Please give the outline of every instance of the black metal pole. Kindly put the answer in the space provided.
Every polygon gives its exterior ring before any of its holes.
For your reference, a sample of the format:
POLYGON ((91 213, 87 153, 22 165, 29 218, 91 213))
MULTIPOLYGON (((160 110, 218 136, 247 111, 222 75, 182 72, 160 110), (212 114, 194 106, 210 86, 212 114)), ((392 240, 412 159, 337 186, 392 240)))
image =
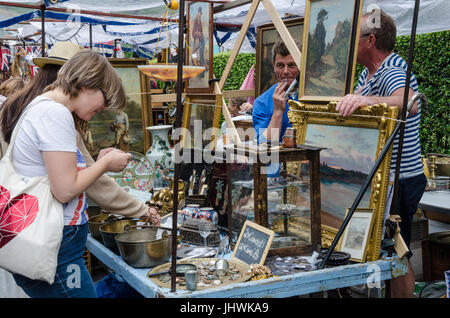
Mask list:
POLYGON ((41 7, 41 45, 41 56, 44 57, 45 57, 45 19, 45 4, 42 4, 41 7))
MULTIPOLYGON (((184 13, 185 9, 185 0, 180 0, 179 5, 179 21, 178 48, 177 71, 176 94, 177 94, 176 103, 176 110, 175 129, 180 128, 183 111, 182 97, 183 89, 183 73, 184 51, 184 31, 185 17, 184 13)), ((176 292, 176 260, 177 238, 177 222, 178 200, 178 182, 180 174, 179 153, 175 152, 174 178, 173 191, 173 202, 172 225, 172 250, 171 269, 172 267, 171 276, 171 292, 176 292)), ((178 136, 178 140, 174 140, 174 144, 180 140, 178 136)))
POLYGON ((89 24, 89 37, 90 49, 92 50, 93 45, 92 30, 92 24, 89 24))
POLYGON ((405 88, 403 102, 403 106, 401 116, 401 125, 397 153, 395 175, 393 196, 390 209, 390 214, 398 214, 397 207, 399 184, 399 176, 401 164, 404 136, 405 125, 407 116, 406 115, 406 106, 408 102, 409 93, 410 85, 410 80, 412 69, 414 54, 415 39, 417 26, 418 14, 420 4, 420 0, 416 0, 413 15, 413 21, 412 26, 409 52, 407 64, 407 68, 405 88))

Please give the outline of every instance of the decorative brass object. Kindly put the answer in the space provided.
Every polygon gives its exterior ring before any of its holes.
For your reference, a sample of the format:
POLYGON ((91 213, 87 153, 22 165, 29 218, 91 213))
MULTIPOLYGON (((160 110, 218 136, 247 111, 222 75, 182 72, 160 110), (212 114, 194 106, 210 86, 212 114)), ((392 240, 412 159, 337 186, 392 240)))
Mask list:
MULTIPOLYGON (((163 216, 172 212, 173 210, 173 197, 174 199, 173 191, 173 187, 174 183, 173 178, 164 177, 165 180, 170 182, 171 188, 164 188, 160 190, 154 192, 152 200, 148 201, 147 204, 156 208, 157 208, 159 215, 163 216)), ((178 209, 182 209, 185 204, 185 184, 183 180, 179 180, 178 190, 178 209)))

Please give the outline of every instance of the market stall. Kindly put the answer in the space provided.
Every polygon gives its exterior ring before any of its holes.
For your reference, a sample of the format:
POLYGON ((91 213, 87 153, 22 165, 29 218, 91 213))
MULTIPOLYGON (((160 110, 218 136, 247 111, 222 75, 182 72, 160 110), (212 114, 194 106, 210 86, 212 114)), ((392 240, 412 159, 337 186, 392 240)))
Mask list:
MULTIPOLYGON (((348 48, 351 58, 343 69, 347 79, 343 85, 344 89, 335 93, 303 97, 309 111, 320 113, 319 103, 328 103, 329 120, 332 125, 354 126, 374 130, 372 138, 375 155, 379 157, 365 183, 372 185, 366 211, 358 210, 361 220, 345 228, 359 203, 354 203, 342 225, 338 222, 325 224, 321 220, 321 183, 319 167, 325 163, 318 154, 325 148, 305 145, 305 136, 311 116, 301 119, 294 111, 304 111, 303 104, 293 108, 288 117, 297 133, 280 145, 243 143, 231 119, 222 91, 246 32, 261 1, 297 64, 305 65, 306 51, 302 55, 271 2, 267 0, 253 0, 221 79, 215 80, 212 71, 212 41, 207 40, 211 34, 213 6, 206 2, 188 4, 186 50, 178 50, 177 64, 166 63, 139 69, 147 76, 154 79, 177 80, 176 114, 174 132, 181 128, 181 132, 171 136, 175 142, 173 176, 168 169, 166 177, 173 177, 172 186, 168 188, 169 217, 164 224, 169 236, 147 238, 149 244, 161 243, 166 248, 158 251, 165 255, 150 269, 144 265, 130 267, 130 260, 119 236, 147 231, 139 228, 114 232, 118 248, 113 255, 91 238, 88 245, 89 250, 146 296, 192 296, 227 297, 266 296, 285 297, 362 284, 370 284, 368 269, 375 265, 389 270, 376 278, 377 282, 407 274, 407 264, 396 256, 380 261, 385 216, 390 144, 387 140, 394 128, 394 122, 386 119, 397 117, 396 109, 385 105, 376 105, 360 111, 343 123, 337 116, 332 101, 351 89, 354 70, 357 32, 349 33, 350 44, 348 48), (226 261, 226 275, 220 275, 219 268, 220 260, 204 258, 200 255, 177 260, 181 243, 200 245, 204 238, 204 248, 216 245, 226 238, 233 249, 233 255, 226 261), (225 138, 213 132, 218 129, 220 109, 223 114, 234 144, 230 148, 225 138), (255 274, 252 268, 258 264, 270 275, 257 282, 246 282, 255 274), (268 230, 249 234, 246 226, 250 220, 268 230), (188 271, 179 273, 178 267, 190 266, 197 283, 190 288, 188 271), (190 68, 204 66, 203 72, 188 76, 184 87, 182 79, 190 73, 190 68), (196 195, 204 196, 199 205, 185 204, 196 195), (180 185, 181 171, 189 171, 186 186, 180 185), (209 173, 195 167, 206 163, 213 164, 209 173), (224 138, 223 150, 217 147, 218 138, 224 138), (209 223, 207 231, 203 229, 203 218, 209 223), (280 272, 281 264, 289 265, 285 272, 280 272), (206 240, 214 231, 217 239, 206 240), (216 174, 220 169, 224 178, 218 178, 216 174), (260 243, 246 247, 253 240, 260 243), (193 294, 183 294, 187 287, 193 294), (279 277, 270 277, 278 270, 279 277), (359 119, 355 116, 367 117, 372 119, 359 119), (246 255, 236 260, 235 255, 246 255), (371 182, 375 172, 378 177, 371 182), (220 233, 220 227, 225 228, 225 232, 220 233), (194 161, 194 167, 186 166, 194 161), (263 256, 255 259, 254 254, 263 256), (212 129, 209 137, 206 132, 212 129), (329 269, 330 264, 337 266, 329 269)), ((361 10, 360 1, 347 13, 353 30, 357 30, 361 10)), ((148 248, 143 253, 154 261, 155 251, 148 248)), ((317 121, 325 125, 328 119, 322 115, 317 121)), ((158 207, 158 202, 150 199, 149 204, 158 207)), ((179 18, 180 29, 184 24, 184 17, 179 18)), ((344 207, 350 208, 352 198, 348 200, 344 207)), ((178 48, 183 46, 183 40, 180 36, 178 48)), ((184 2, 180 2, 180 10, 184 10, 184 2)), ((304 88, 300 86, 301 95, 304 88)))
MULTIPOLYGON (((363 107, 345 120, 336 112, 336 100, 351 90, 355 71, 358 30, 362 7, 361 1, 355 1, 346 16, 350 21, 347 52, 341 56, 344 61, 336 61, 343 79, 332 92, 313 92, 306 87, 326 78, 328 73, 306 77, 305 66, 313 51, 300 52, 293 37, 270 0, 237 1, 236 7, 250 3, 238 36, 221 78, 215 79, 213 59, 214 14, 236 6, 224 3, 219 9, 217 1, 181 2, 179 9, 188 12, 169 26, 167 14, 162 20, 168 38, 158 37, 157 43, 167 40, 163 60, 151 65, 147 59, 110 58, 111 62, 123 80, 128 97, 126 113, 102 115, 90 122, 93 140, 90 151, 93 156, 102 148, 114 142, 114 146, 134 154, 131 162, 121 173, 108 173, 124 190, 147 205, 156 208, 162 218, 161 226, 151 226, 137 219, 120 218, 105 211, 98 215, 90 215, 90 232, 86 246, 89 252, 145 297, 238 297, 291 297, 364 284, 371 288, 381 288, 381 282, 405 275, 408 271, 408 262, 385 234, 389 211, 391 136, 396 134, 397 108, 382 104, 363 107), (255 96, 255 91, 223 92, 225 84, 260 3, 272 22, 271 28, 277 31, 301 70, 300 102, 290 102, 289 120, 292 125, 292 138, 286 138, 281 145, 259 144, 246 141, 238 131, 228 109, 226 98, 240 95, 255 96), (175 83, 174 93, 151 97, 151 80, 175 83), (151 105, 154 101, 174 103, 169 113, 165 108, 161 119, 153 115, 151 105), (169 40, 169 32, 176 21, 179 29, 186 29, 186 38, 178 33, 178 44, 169 40), (367 142, 364 149, 335 136, 344 136, 352 141, 362 134, 367 142), (231 134, 218 134, 221 113, 231 134), (337 168, 328 160, 332 157, 349 165, 337 168), (328 186, 335 181, 344 185, 345 193, 328 186), (192 272, 178 272, 179 265, 190 265, 192 272), (334 147, 346 149, 338 154, 326 150, 334 147), (193 288, 188 280, 190 273, 196 277, 193 288), (168 124, 167 115, 173 118, 173 126, 168 124)), ((256 70, 260 85, 264 84, 262 64, 268 59, 266 43, 261 34, 256 70)), ((306 19, 292 20, 292 27, 305 24, 303 41, 307 41, 312 0, 307 2, 306 19)), ((432 211, 434 195, 424 196, 422 206, 432 211)))

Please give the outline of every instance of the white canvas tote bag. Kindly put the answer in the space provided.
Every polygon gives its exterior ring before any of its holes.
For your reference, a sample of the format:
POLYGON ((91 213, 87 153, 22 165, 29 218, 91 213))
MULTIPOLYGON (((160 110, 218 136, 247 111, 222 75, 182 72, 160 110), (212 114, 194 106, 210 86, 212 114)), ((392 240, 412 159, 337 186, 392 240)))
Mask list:
POLYGON ((62 238, 64 221, 62 204, 54 198, 50 188, 50 184, 47 176, 35 177, 26 180, 15 172, 12 161, 12 150, 16 136, 25 114, 34 105, 29 105, 23 113, 14 130, 11 138, 11 142, 4 156, 0 162, 0 266, 8 271, 26 276, 31 279, 42 280, 52 284, 54 280, 57 265, 58 253, 62 238))

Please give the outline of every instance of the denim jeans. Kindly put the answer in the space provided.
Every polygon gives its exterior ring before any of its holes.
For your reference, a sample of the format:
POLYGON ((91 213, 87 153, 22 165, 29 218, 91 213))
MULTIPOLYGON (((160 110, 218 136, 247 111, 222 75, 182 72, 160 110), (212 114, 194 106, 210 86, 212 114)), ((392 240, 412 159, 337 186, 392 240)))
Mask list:
POLYGON ((88 223, 82 225, 68 226, 64 226, 63 236, 58 256, 58 263, 55 278, 53 284, 43 281, 30 279, 22 275, 16 274, 13 275, 16 282, 30 297, 35 298, 97 298, 96 291, 91 277, 87 269, 83 256, 85 249, 88 230, 88 223))

